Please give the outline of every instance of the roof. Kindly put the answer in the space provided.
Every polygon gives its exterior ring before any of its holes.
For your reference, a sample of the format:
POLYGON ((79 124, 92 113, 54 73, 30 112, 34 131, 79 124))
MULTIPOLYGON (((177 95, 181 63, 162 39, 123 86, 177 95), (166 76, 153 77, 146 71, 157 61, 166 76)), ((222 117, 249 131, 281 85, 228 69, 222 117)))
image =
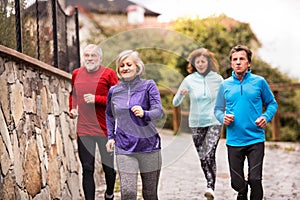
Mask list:
POLYGON ((36 5, 36 2, 33 3, 23 11, 25 16, 28 15, 36 16, 37 13, 36 6, 38 6, 38 13, 40 18, 48 17, 47 1, 38 1, 36 5))
MULTIPOLYGON (((86 10, 100 13, 119 14, 123 14, 127 13, 126 8, 131 5, 135 5, 137 4, 127 0, 81 0, 66 0, 65 6, 76 6, 80 5, 81 6, 86 10)), ((145 9, 145 16, 146 15, 156 16, 161 15, 146 8, 142 5, 139 5, 145 9)))

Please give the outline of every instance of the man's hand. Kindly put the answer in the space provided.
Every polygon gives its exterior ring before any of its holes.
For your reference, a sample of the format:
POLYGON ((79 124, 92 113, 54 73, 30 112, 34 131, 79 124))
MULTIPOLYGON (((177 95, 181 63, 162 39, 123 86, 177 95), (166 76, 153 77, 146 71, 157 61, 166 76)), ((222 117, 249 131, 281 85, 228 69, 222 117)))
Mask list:
POLYGON ((256 125, 262 128, 265 128, 267 124, 267 121, 265 117, 260 117, 255 120, 256 125))
POLYGON ((234 120, 234 115, 232 114, 225 114, 223 121, 224 124, 226 125, 230 125, 234 120))
POLYGON ((72 109, 69 113, 70 118, 74 119, 78 116, 78 112, 77 109, 72 109))
POLYGON ((84 101, 87 103, 95 103, 95 95, 91 94, 84 94, 84 101))

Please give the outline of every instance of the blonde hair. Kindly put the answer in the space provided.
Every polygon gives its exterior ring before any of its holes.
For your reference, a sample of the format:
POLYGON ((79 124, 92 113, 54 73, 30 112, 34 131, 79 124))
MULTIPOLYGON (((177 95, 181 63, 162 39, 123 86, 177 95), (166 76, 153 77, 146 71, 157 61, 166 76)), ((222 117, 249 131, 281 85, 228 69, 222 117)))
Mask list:
POLYGON ((206 57, 208 61, 208 69, 212 71, 218 71, 219 67, 219 65, 215 57, 214 58, 214 54, 205 48, 200 48, 193 51, 189 54, 188 59, 189 64, 188 64, 186 69, 189 74, 190 72, 190 74, 196 71, 197 71, 195 67, 195 59, 200 56, 202 55, 206 57))
POLYGON ((119 78, 121 78, 120 74, 119 73, 119 68, 121 64, 121 62, 125 59, 130 56, 133 60, 133 61, 136 65, 138 69, 137 74, 137 76, 142 75, 142 74, 144 71, 145 67, 143 62, 139 56, 138 52, 137 51, 129 50, 123 50, 118 56, 116 62, 116 71, 119 78))

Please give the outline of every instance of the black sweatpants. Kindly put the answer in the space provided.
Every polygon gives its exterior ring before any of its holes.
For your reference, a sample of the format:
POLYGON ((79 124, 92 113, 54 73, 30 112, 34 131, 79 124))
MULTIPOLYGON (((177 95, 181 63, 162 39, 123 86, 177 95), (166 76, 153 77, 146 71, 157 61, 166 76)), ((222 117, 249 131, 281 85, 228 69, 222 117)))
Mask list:
POLYGON ((82 165, 83 175, 83 187, 85 198, 87 200, 95 200, 95 180, 94 182, 95 157, 96 143, 100 152, 102 165, 105 174, 106 186, 106 193, 109 195, 113 194, 116 176, 116 172, 114 168, 114 157, 113 153, 108 153, 105 146, 107 142, 107 137, 103 136, 82 136, 78 138, 78 151, 80 160, 82 165))
POLYGON ((231 184, 232 188, 238 192, 243 193, 247 188, 249 183, 251 189, 250 200, 260 200, 263 198, 262 175, 263 164, 264 152, 264 142, 260 142, 262 143, 257 143, 252 145, 240 147, 227 146, 230 171, 231 179, 231 184), (245 179, 244 170, 244 162, 247 157, 248 164, 248 180, 245 179))

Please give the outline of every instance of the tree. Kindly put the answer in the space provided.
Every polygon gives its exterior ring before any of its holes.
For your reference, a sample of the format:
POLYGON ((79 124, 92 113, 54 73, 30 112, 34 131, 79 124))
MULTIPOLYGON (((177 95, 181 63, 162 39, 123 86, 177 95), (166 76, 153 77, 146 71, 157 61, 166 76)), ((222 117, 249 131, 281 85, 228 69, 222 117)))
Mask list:
MULTIPOLYGON (((16 20, 14 6, 14 1, 1 1, 0 4, 0 44, 7 47, 14 49, 16 49, 17 44, 16 37, 16 20)), ((32 21, 29 20, 33 17, 31 15, 23 16, 22 15, 21 23, 22 39, 23 53, 33 57, 35 57, 35 43, 36 33, 31 34, 30 28, 33 28, 32 21)), ((21 13, 23 12, 26 6, 26 1, 21 1, 21 13)))
POLYGON ((4 1, 0 1, 0 19, 1 17, 0 24, 0 45, 1 45, 14 49, 16 48, 15 26, 15 17, 13 13, 13 6, 12 2, 4 1))

